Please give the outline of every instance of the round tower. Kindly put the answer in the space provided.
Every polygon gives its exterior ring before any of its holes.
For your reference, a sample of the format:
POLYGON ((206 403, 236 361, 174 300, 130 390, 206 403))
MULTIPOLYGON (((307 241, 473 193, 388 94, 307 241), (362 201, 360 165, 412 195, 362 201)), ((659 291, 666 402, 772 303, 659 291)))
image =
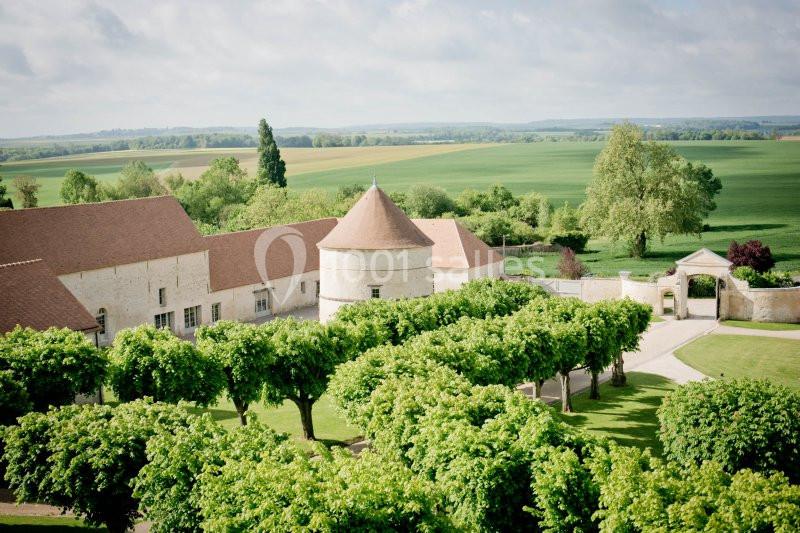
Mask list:
POLYGON ((374 182, 371 187, 327 236, 318 243, 320 264, 320 282, 319 317, 322 322, 328 321, 342 305, 373 298, 391 299, 431 295, 433 291, 433 274, 431 266, 432 241, 404 214, 374 182))

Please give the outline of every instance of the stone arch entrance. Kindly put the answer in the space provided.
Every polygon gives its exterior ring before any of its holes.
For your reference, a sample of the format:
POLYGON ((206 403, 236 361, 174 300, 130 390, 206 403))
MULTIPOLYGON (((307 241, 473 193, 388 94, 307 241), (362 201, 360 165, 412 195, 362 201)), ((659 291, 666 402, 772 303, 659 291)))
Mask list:
POLYGON ((675 287, 675 318, 680 319, 689 318, 689 278, 702 274, 713 276, 716 280, 716 298, 712 310, 715 318, 719 318, 720 308, 721 291, 725 289, 726 281, 730 275, 731 262, 706 248, 703 248, 677 261, 675 275, 671 277, 675 287))

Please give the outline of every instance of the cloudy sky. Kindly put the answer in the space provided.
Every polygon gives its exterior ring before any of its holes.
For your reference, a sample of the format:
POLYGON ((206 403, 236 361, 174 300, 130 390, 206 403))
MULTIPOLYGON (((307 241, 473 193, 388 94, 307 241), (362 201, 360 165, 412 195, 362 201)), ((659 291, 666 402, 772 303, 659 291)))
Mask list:
POLYGON ((186 126, 254 125, 265 114, 274 126, 335 126, 370 123, 437 121, 488 121, 519 122, 550 118, 773 115, 800 114, 800 1, 558 1, 548 2, 434 1, 376 2, 276 0, 245 2, 209 0, 141 2, 14 0, 0 4, 0 137, 68 133, 115 128, 186 126))

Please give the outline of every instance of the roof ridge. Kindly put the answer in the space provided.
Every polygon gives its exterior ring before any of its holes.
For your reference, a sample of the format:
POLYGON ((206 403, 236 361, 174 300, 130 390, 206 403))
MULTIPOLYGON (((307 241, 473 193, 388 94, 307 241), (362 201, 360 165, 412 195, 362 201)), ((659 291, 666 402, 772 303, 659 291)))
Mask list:
POLYGON ((25 265, 38 262, 43 262, 43 258, 38 258, 34 259, 28 260, 6 263, 4 264, 0 264, 0 268, 14 267, 17 266, 25 265))
POLYGON ((104 200, 96 202, 86 202, 75 204, 65 204, 45 206, 41 206, 26 208, 0 210, 0 213, 10 213, 34 210, 45 210, 65 208, 72 208, 84 206, 93 206, 105 204, 116 203, 141 201, 166 198, 173 198, 177 201, 177 197, 171 194, 165 194, 163 195, 159 195, 143 197, 119 199, 108 200, 104 200))
POLYGON ((202 235, 203 238, 210 238, 231 235, 244 234, 252 232, 268 230, 274 228, 294 226, 316 222, 335 220, 339 220, 339 218, 331 216, 332 217, 326 217, 304 221, 282 224, 278 224, 271 226, 267 226, 242 230, 228 232, 224 232, 207 235, 202 235))

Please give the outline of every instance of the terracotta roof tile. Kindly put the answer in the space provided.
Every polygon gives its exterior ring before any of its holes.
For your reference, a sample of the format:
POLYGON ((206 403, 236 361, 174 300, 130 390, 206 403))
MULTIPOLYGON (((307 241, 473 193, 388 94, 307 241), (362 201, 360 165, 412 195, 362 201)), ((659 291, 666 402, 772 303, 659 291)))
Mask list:
POLYGON ((0 211, 0 264, 42 258, 56 275, 96 269, 197 252, 205 249, 203 239, 177 200, 171 196, 156 197, 88 204, 0 211))
MULTIPOLYGON (((204 238, 209 250, 209 261, 212 291, 216 291, 263 282, 254 259, 256 243, 263 234, 267 239, 271 236, 290 235, 299 233, 305 250, 305 264, 297 267, 303 272, 319 270, 319 251, 316 245, 338 224, 336 218, 327 218, 289 225, 208 236, 204 238)), ((266 272, 269 279, 277 279, 292 275, 294 267, 293 252, 287 240, 292 238, 285 240, 280 238, 272 240, 272 244, 266 249, 266 272)))
POLYGON ((472 268, 502 261, 502 256, 494 251, 476 236, 453 219, 414 219, 413 223, 434 242, 432 249, 432 266, 436 268, 472 268))
POLYGON ((336 228, 319 243, 319 248, 335 249, 375 250, 415 248, 432 246, 433 242, 417 227, 411 221, 392 201, 381 189, 373 185, 340 221, 336 228))
POLYGON ((0 333, 12 330, 17 324, 39 330, 43 330, 52 326, 69 328, 78 331, 93 331, 99 327, 96 320, 69 291, 41 259, 0 265, 0 333))

